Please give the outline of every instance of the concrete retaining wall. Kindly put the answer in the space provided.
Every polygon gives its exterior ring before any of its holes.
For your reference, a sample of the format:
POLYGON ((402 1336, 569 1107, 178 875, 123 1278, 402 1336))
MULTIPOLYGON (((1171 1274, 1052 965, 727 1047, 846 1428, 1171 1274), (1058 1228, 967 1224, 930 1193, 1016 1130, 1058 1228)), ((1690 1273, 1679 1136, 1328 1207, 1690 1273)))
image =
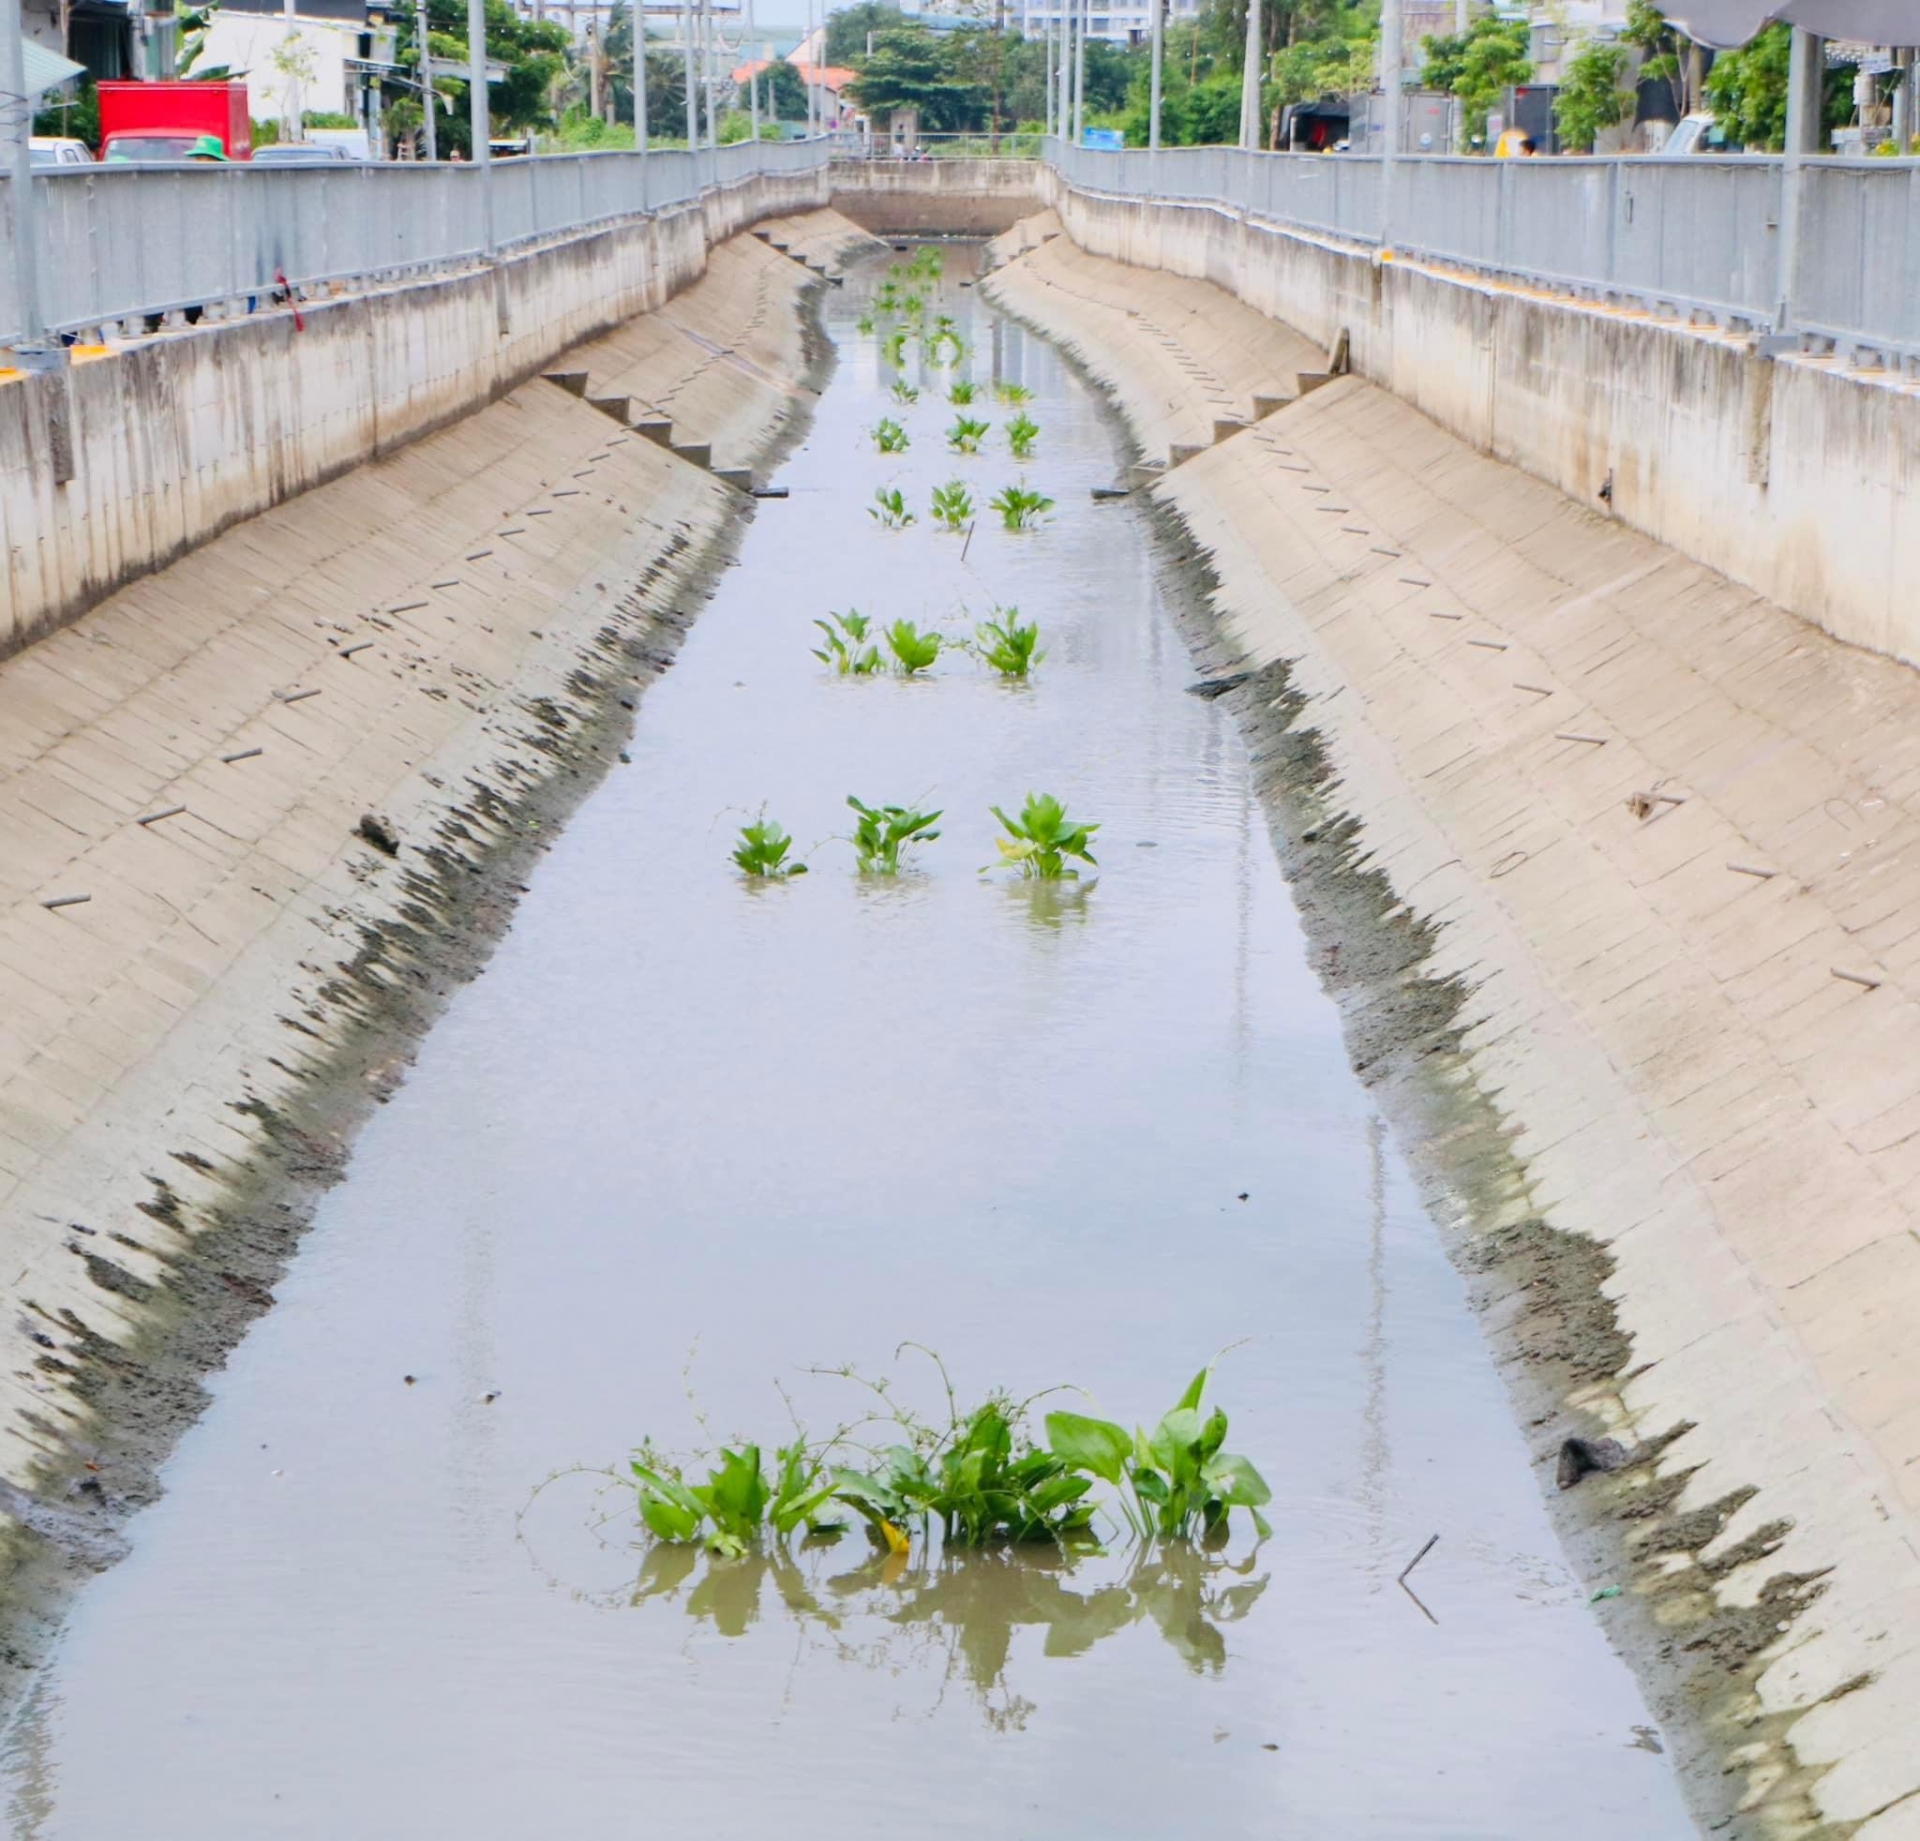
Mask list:
POLYGON ((837 163, 833 169, 833 207, 875 234, 996 235, 1036 209, 1036 189, 1042 169, 1036 161, 982 158, 837 163))
POLYGON ((78 361, 64 372, 15 379, 0 390, 0 658, 54 629, 136 577, 163 566, 233 524, 403 445, 502 395, 570 346, 663 303, 704 271, 708 249, 762 217, 820 205, 829 184, 825 172, 757 177, 676 210, 570 238, 470 271, 335 299, 300 312, 267 311, 236 322, 169 332, 78 361), (70 453, 71 479, 56 481, 64 451, 70 453))
POLYGON ((1920 664, 1920 598, 1902 588, 1920 578, 1920 391, 1885 373, 1846 372, 1820 357, 1760 358, 1747 339, 1546 295, 1431 265, 1380 260, 1373 252, 1296 233, 1208 205, 1137 201, 1075 191, 1043 167, 1036 182, 1080 247, 1132 264, 1206 279, 1327 347, 1345 331, 1353 369, 1423 411, 1451 433, 1737 580, 1849 642, 1920 664))

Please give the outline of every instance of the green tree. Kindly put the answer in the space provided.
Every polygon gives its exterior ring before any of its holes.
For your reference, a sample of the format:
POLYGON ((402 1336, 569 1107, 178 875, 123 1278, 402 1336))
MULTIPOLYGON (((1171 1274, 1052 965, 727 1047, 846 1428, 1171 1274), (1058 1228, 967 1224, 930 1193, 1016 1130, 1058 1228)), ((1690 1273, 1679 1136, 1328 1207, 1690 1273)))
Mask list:
POLYGON ((886 119, 898 110, 916 109, 921 129, 934 132, 959 131, 980 127, 984 119, 988 89, 973 72, 974 52, 967 32, 936 34, 922 25, 895 26, 876 34, 874 54, 857 60, 858 74, 849 90, 854 101, 877 119, 886 119))
MULTIPOLYGON (((1718 55, 1703 85, 1707 101, 1729 138, 1747 147, 1777 151, 1784 148, 1791 32, 1785 22, 1768 26, 1743 48, 1718 55)), ((1852 94, 1856 65, 1828 65, 1824 78, 1823 129, 1845 126, 1853 116, 1852 94)))
POLYGON ((827 64, 854 67, 867 55, 868 35, 873 35, 877 51, 880 34, 898 30, 908 24, 898 5, 889 0, 859 0, 859 3, 831 13, 826 24, 825 55, 827 64))
POLYGON ((1692 111, 1692 75, 1699 63, 1698 48, 1648 0, 1629 0, 1627 19, 1620 33, 1620 40, 1643 51, 1639 79, 1666 84, 1676 122, 1692 111))
POLYGON ((1555 124, 1562 142, 1571 152, 1591 152, 1599 134, 1631 118, 1637 97, 1634 89, 1627 81, 1630 56, 1625 46, 1589 39, 1563 66, 1562 78, 1554 104, 1555 124))
POLYGON ((1425 55, 1424 80, 1428 87, 1456 97, 1461 101, 1469 136, 1484 137, 1487 116, 1510 86, 1528 83, 1534 74, 1529 55, 1529 27, 1525 20, 1506 20, 1489 13, 1474 19, 1465 35, 1429 36, 1423 40, 1425 55))

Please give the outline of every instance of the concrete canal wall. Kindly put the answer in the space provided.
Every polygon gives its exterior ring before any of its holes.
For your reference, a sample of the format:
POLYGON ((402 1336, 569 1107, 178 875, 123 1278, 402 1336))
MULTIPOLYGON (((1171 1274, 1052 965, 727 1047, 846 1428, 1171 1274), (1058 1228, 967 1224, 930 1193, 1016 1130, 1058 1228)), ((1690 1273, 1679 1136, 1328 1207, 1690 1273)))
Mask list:
POLYGON ((1920 1298, 1920 679, 1905 665, 1836 643, 1761 596, 1488 455, 1361 375, 1316 380, 1321 348, 1211 282, 1091 256, 1047 216, 1001 240, 988 296, 1060 341, 1109 387, 1148 457, 1174 462, 1150 488, 1206 571, 1213 672, 1252 674, 1236 697, 1324 978, 1347 1005, 1351 1048, 1422 1166, 1515 1390, 1535 1458, 1610 1629, 1639 1666, 1713 1832, 1751 1836, 1920 1835, 1920 1374, 1910 1357, 1920 1298), (1575 1438, 1618 1467, 1583 1476, 1575 1438))
POLYGON ((83 352, 67 371, 0 380, 0 656, 27 644, 147 571, 164 566, 225 529, 465 416, 520 384, 573 344, 665 303, 702 274, 711 248, 766 217, 825 203, 827 178, 820 172, 755 176, 686 205, 505 256, 498 264, 276 310, 83 352))
MULTIPOLYGON (((471 357, 495 336, 488 279, 430 289, 440 344, 380 355, 407 327, 398 304, 340 303, 308 334, 255 326, 162 342, 136 371, 217 383, 233 352, 257 353, 292 414, 328 363, 341 420, 326 438, 342 476, 299 493, 263 427, 228 495, 177 500, 167 544, 218 514, 231 526, 163 568, 135 570, 163 541, 123 562, 136 579, 0 663, 0 1245, 11 1309, 0 1322, 0 1657, 28 1666, 65 1587, 118 1552, 120 1519, 152 1496, 158 1459, 200 1402, 200 1380, 265 1305, 318 1190, 340 1174, 351 1127, 397 1083, 418 1034, 504 926, 528 860, 619 749, 636 702, 670 659, 753 499, 685 449, 710 449, 713 469, 758 467, 803 427, 815 390, 806 293, 870 237, 821 211, 707 248, 696 220, 655 253, 610 237, 600 253, 633 260, 633 291, 665 287, 643 260, 673 258, 685 292, 563 355, 566 386, 539 375, 495 395, 504 366, 471 357), (395 379, 394 420, 348 413, 357 380, 395 379), (451 418, 475 396, 486 406, 404 445, 391 430, 451 418), (243 489, 283 500, 240 520, 243 489)), ((600 326, 589 251, 558 255, 545 281, 577 328, 600 326)), ((194 417, 163 400, 156 435, 185 440, 194 417)), ((553 351, 529 326, 515 367, 541 369, 553 351)), ((248 428, 244 394, 203 410, 248 428)))

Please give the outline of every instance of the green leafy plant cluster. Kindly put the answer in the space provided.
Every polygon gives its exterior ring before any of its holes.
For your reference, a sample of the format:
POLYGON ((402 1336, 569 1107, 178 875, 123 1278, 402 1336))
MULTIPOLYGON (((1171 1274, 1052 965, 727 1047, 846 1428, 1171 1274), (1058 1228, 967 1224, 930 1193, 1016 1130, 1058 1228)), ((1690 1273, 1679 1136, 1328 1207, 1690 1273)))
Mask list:
POLYGON ((1020 622, 1018 607, 995 609, 996 617, 980 624, 976 629, 972 648, 980 659, 1004 678, 1025 680, 1046 655, 1039 647, 1040 630, 1037 622, 1020 622))
POLYGON ((971 1550, 1042 1541, 1068 1551, 1098 1546, 1097 1518, 1108 1509, 1114 1528, 1142 1546, 1211 1543, 1226 1533, 1234 1510, 1245 1510, 1261 1538, 1272 1532, 1261 1512, 1272 1496, 1251 1460, 1223 1449, 1229 1421, 1222 1410, 1201 1411, 1212 1368, 1203 1368, 1151 1432, 1064 1410, 1046 1414, 1044 1443, 1027 1430, 1030 1411, 1045 1394, 1018 1399, 1003 1391, 963 1408, 943 1365, 932 1355, 945 1388, 945 1414, 929 1419, 899 1405, 886 1381, 869 1381, 850 1368, 827 1371, 867 1388, 878 1403, 873 1411, 815 1444, 802 1432, 776 1452, 770 1472, 757 1444, 720 1449, 702 1481, 689 1481, 686 1467, 644 1444, 629 1465, 641 1518, 656 1540, 734 1555, 785 1542, 803 1527, 812 1537, 836 1537, 851 1510, 883 1551, 904 1554, 915 1541, 971 1550), (1093 1494, 1102 1482, 1116 1492, 1110 1502, 1093 1494))
POLYGON ((920 393, 917 387, 909 384, 902 378, 892 384, 891 393, 896 402, 909 407, 917 403, 920 393))
POLYGON ((1000 380, 994 384, 994 393, 998 401, 1009 406, 1019 406, 1031 401, 1034 393, 1031 389, 1016 382, 1000 380))
POLYGON ((1035 528, 1054 507, 1054 501, 1040 492, 1019 485, 1006 487, 989 502, 991 509, 1000 515, 1003 527, 1010 532, 1035 528))
POLYGON ((903 452, 909 447, 909 439, 903 425, 889 416, 880 420, 873 432, 877 448, 882 453, 894 453, 903 452))
POLYGON ((902 490, 896 486, 876 489, 873 505, 869 507, 869 513, 884 529, 903 529, 916 522, 916 515, 908 508, 902 490))
POLYGON ((944 641, 938 632, 920 630, 911 620, 902 617, 883 630, 883 637, 901 675, 913 676, 930 669, 937 661, 944 641))
POLYGON ((936 840, 941 834, 934 827, 942 815, 939 811, 924 812, 893 805, 869 806, 850 794, 846 803, 858 816, 852 840, 861 873, 889 876, 898 874, 906 851, 914 846, 936 840))
POLYGON ((948 531, 957 532, 965 528, 973 516, 974 502, 970 492, 963 482, 954 480, 934 489, 932 500, 932 515, 948 531))
POLYGON ((735 1557, 745 1554, 769 1532, 782 1541, 803 1526, 819 1534, 845 1525, 821 1514, 835 1496, 835 1484, 800 1439, 776 1451, 773 1477, 765 1475, 760 1446, 749 1444, 719 1452, 703 1483, 687 1483, 678 1466, 644 1446, 630 1462, 641 1519, 658 1540, 680 1544, 700 1543, 716 1554, 735 1557))
POLYGON ((976 387, 971 381, 957 380, 949 387, 948 398, 950 404, 957 407, 971 405, 975 399, 976 387))
POLYGON ((1028 793, 1017 821, 997 806, 990 808, 1008 835, 996 840, 1004 867, 1016 867, 1024 878, 1047 881, 1077 879, 1078 873, 1066 859, 1098 867, 1089 847, 1098 823, 1070 821, 1063 803, 1050 795, 1028 793))
POLYGON ((1025 460, 1030 458, 1033 446, 1040 433, 1038 425, 1023 411, 1006 423, 1006 431, 1014 459, 1025 460))
POLYGON ((957 418, 947 433, 947 441, 953 451, 967 455, 977 454, 982 441, 991 427, 987 421, 964 416, 957 418))
POLYGON ((789 860, 794 841, 777 823, 762 816, 740 828, 739 841, 732 854, 732 861, 751 879, 781 880, 806 874, 808 869, 803 862, 789 860))
POLYGON ((814 656, 832 667, 838 676, 870 676, 880 671, 882 664, 878 646, 867 642, 872 620, 853 608, 845 614, 831 613, 827 618, 813 621, 825 637, 824 646, 814 649, 814 656))

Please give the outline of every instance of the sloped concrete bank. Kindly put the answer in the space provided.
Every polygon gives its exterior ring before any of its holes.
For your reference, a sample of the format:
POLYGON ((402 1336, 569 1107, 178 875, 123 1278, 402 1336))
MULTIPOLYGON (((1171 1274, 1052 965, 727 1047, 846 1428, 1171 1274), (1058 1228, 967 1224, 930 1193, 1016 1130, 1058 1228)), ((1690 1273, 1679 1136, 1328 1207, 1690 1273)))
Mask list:
POLYGON ((718 246, 683 297, 567 356, 581 393, 535 378, 469 418, 242 523, 0 665, 0 1241, 13 1307, 0 1332, 0 1701, 35 1662, 69 1585, 119 1552, 121 1520, 156 1492, 158 1461, 203 1400, 201 1381, 264 1308, 320 1190, 339 1176, 355 1124, 400 1081, 414 1040, 507 924, 526 865, 618 751, 644 687, 665 670, 754 501, 711 470, 594 406, 625 401, 687 445, 704 429, 720 463, 764 465, 804 428, 824 354, 808 306, 819 275, 872 239, 824 211, 718 246))
POLYGON ((1207 281, 1331 351, 1343 343, 1352 370, 1412 405, 1471 446, 1533 474, 1581 503, 1741 582, 1844 640, 1920 664, 1920 508, 1920 387, 1892 373, 1847 371, 1829 357, 1764 357, 1748 337, 1594 304, 1426 261, 1380 259, 1376 252, 1199 202, 1155 202, 1075 190, 1042 165, 1034 182, 1079 247, 1134 266, 1207 281))
POLYGON ((1920 1378, 1907 1354, 1920 1316, 1920 908, 1920 679, 1811 631, 1790 613, 1503 465, 1358 376, 1326 380, 1320 347, 1209 283, 1089 256, 1043 217, 1000 240, 989 296, 1060 342, 1109 388, 1148 460, 1177 462, 1152 483, 1203 648, 1250 736, 1273 828, 1361 1068, 1395 1118, 1453 1237, 1599 1615, 1644 1676, 1708 1830, 1749 1837, 1920 1834, 1920 1527, 1920 1378))
POLYGON ((828 178, 824 171, 758 177, 708 193, 701 201, 518 252, 460 274, 397 284, 80 352, 68 370, 0 379, 0 658, 25 645, 147 571, 163 567, 228 527, 464 417, 533 376, 563 350, 668 301, 702 274, 710 249, 758 221, 826 203, 828 178))

